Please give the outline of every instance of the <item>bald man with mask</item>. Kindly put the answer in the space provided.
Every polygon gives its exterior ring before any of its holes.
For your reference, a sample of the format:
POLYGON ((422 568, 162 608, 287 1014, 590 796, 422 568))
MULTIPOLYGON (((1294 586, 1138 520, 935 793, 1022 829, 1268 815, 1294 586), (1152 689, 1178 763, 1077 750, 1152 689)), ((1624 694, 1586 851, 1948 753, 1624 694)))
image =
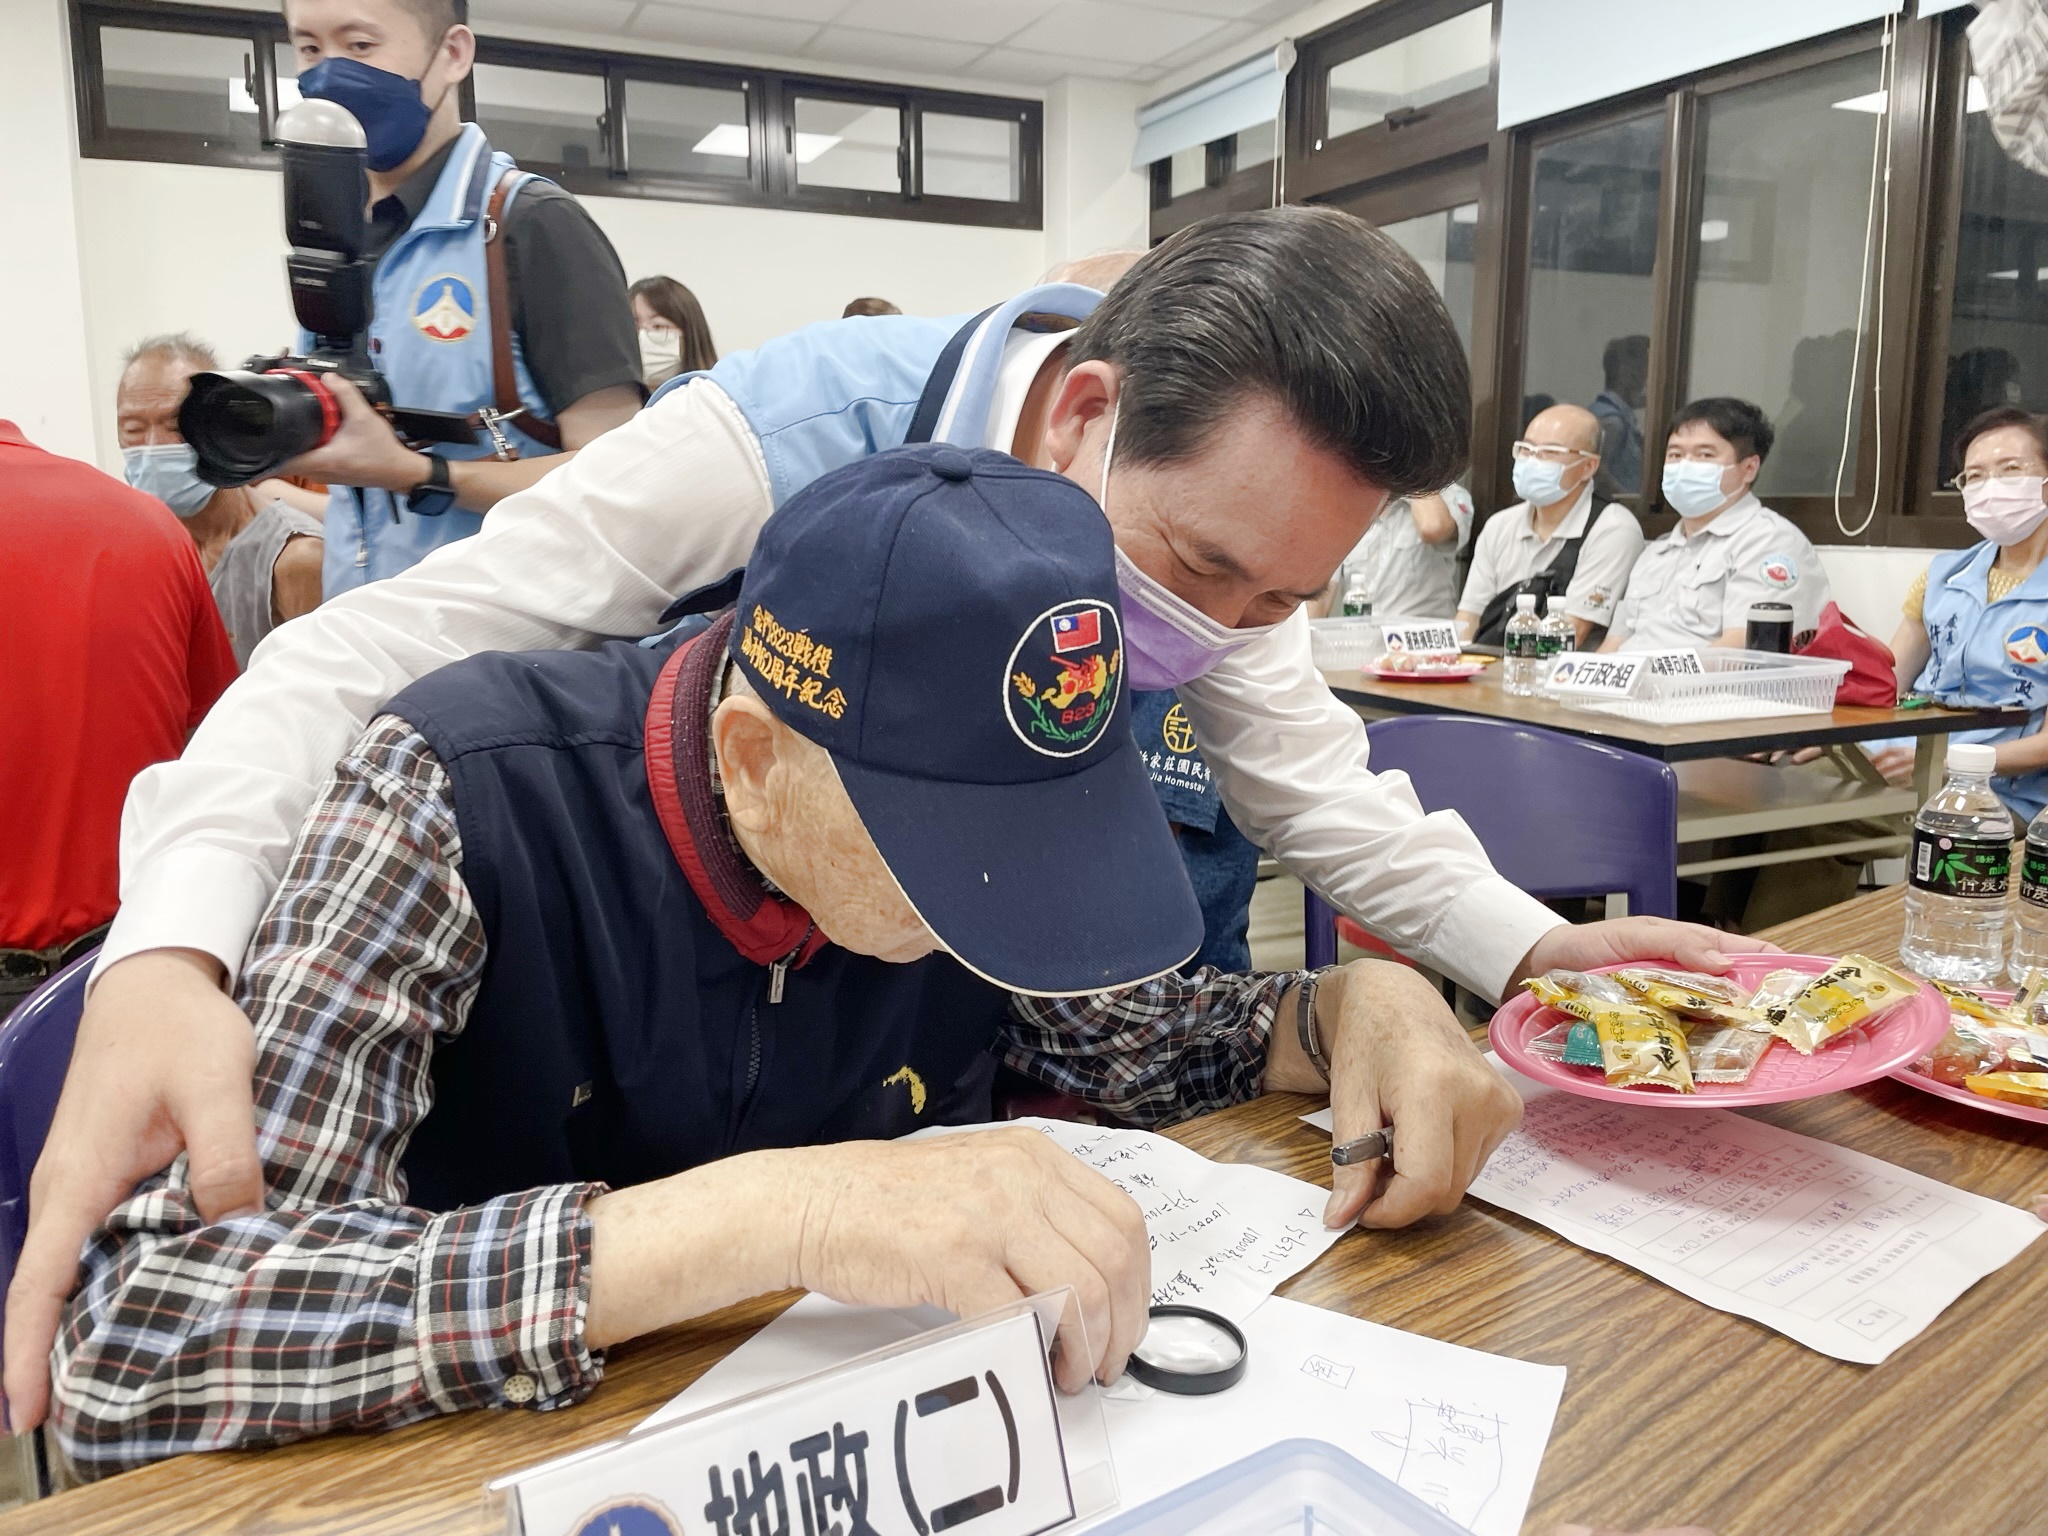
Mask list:
POLYGON ((1514 485, 1523 500, 1491 516, 1475 541, 1471 565, 1456 617, 1463 638, 1498 644, 1516 592, 1535 589, 1531 578, 1547 575, 1549 594, 1562 594, 1582 648, 1608 626, 1644 540, 1639 526, 1626 508, 1612 503, 1595 509, 1594 482, 1600 466, 1598 419, 1582 406, 1560 403, 1537 413, 1512 449, 1514 485))

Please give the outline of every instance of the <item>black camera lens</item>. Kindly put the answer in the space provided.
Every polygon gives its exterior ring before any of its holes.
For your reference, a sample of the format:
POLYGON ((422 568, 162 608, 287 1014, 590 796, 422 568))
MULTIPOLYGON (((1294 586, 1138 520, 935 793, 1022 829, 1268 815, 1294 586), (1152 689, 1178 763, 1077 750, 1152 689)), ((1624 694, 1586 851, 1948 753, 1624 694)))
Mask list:
POLYGON ((180 433, 195 452, 199 477, 216 486, 237 486, 263 477, 288 460, 325 442, 339 413, 324 387, 287 371, 194 373, 179 413, 180 433))

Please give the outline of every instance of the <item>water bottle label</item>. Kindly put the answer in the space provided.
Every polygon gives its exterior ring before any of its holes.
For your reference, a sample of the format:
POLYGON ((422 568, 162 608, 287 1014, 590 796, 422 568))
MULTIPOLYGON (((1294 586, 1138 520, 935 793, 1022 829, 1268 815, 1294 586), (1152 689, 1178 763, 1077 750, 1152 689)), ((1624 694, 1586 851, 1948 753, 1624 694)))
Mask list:
POLYGON ((2029 839, 2026 843, 2022 864, 2021 883, 2021 897, 2028 902, 2048 906, 2048 845, 2029 839))
POLYGON ((1909 860, 1909 881, 1914 888, 1936 894, 1977 899, 2002 899, 2008 891, 2011 856, 2010 842, 2002 838, 1971 838, 1932 833, 1914 829, 1909 860))
POLYGON ((1524 632, 1510 637, 1505 649, 1508 655, 1516 659, 1539 660, 1545 655, 1542 637, 1537 632, 1524 632))
POLYGON ((1540 659, 1546 659, 1562 653, 1567 647, 1567 643, 1563 637, 1555 635, 1539 635, 1537 642, 1537 654, 1540 659))

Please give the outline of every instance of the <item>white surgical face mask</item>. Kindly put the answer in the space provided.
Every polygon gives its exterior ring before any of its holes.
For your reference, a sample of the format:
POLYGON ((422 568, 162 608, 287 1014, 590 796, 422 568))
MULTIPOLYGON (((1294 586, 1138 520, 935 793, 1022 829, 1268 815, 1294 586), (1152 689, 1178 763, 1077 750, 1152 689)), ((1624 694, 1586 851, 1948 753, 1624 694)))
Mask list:
MULTIPOLYGON (((1233 629, 1216 622, 1143 572, 1118 546, 1116 562, 1130 685, 1135 692, 1176 688, 1207 673, 1228 656, 1270 632, 1276 625, 1233 629)), ((1105 507, 1121 399, 1113 409, 1097 502, 1105 507)))
POLYGON ((680 333, 674 329, 663 327, 642 329, 637 333, 644 381, 650 385, 663 381, 678 370, 680 363, 680 333))
POLYGON ((214 495, 216 487, 199 478, 196 472, 196 452, 188 445, 181 442, 123 448, 124 476, 129 485, 161 500, 180 518, 188 518, 197 514, 214 495))
POLYGON ((1665 462, 1662 479, 1663 499, 1670 508, 1684 518, 1700 517, 1716 510, 1728 499, 1728 493, 1722 487, 1723 475, 1728 466, 1715 462, 1683 460, 1665 462))
POLYGON ((2031 536, 2048 517, 2048 502, 2044 502, 2044 476, 2028 476, 2003 479, 1987 479, 1962 492, 1966 518, 1976 531, 2002 548, 2019 543, 2031 536))
POLYGON ((1531 457, 1515 459, 1512 468, 1513 484, 1517 494, 1532 507, 1548 506, 1563 498, 1565 491, 1563 480, 1567 466, 1531 457))

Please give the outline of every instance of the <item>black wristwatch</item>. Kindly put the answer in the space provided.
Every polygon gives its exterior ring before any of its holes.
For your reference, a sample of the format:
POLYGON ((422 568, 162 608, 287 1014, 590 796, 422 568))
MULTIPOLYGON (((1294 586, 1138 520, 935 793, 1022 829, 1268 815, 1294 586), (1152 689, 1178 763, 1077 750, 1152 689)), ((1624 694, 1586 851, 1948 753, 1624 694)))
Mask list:
POLYGON ((417 516, 441 516, 455 504, 455 495, 448 459, 429 452, 426 456, 430 467, 427 477, 406 494, 407 508, 417 516))

